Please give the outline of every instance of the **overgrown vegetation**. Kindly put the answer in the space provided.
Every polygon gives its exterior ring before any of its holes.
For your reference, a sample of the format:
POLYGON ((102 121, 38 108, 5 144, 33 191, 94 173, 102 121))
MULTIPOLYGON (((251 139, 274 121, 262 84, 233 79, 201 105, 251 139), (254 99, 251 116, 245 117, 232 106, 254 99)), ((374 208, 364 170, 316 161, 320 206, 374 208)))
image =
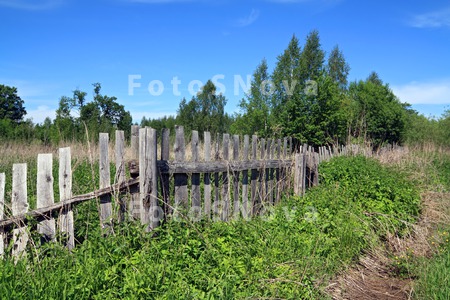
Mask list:
MULTIPOLYGON (((142 298, 159 299, 231 299, 262 298, 315 299, 327 296, 322 292, 324 284, 337 272, 357 259, 364 249, 372 246, 388 231, 395 232, 404 230, 399 220, 413 220, 419 212, 419 195, 411 183, 403 179, 395 170, 387 169, 374 160, 358 157, 343 157, 321 165, 322 185, 307 192, 305 196, 285 199, 265 215, 248 221, 240 220, 229 222, 203 222, 192 223, 187 220, 171 221, 151 234, 146 234, 138 225, 130 223, 116 224, 114 234, 104 239, 99 226, 90 226, 89 235, 70 254, 57 244, 52 243, 30 248, 26 258, 15 265, 12 258, 7 256, 0 263, 0 294, 2 298, 40 299, 57 298, 104 299, 138 299, 142 298)), ((87 212, 81 210, 76 222, 78 226, 87 212)), ((89 168, 83 168, 84 172, 90 172, 89 168)))

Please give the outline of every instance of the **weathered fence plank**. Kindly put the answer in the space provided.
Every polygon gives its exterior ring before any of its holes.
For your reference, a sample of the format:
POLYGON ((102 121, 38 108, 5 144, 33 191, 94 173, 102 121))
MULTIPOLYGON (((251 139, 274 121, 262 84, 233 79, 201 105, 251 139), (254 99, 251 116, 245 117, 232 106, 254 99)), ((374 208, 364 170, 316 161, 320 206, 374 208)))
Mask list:
MULTIPOLYGON (((114 183, 121 183, 125 182, 126 178, 125 173, 125 140, 124 131, 120 130, 116 130, 115 135, 115 164, 116 168, 115 177, 114 183)), ((119 207, 119 211, 118 218, 122 223, 125 219, 126 209, 126 196, 117 192, 116 198, 118 201, 119 207)))
MULTIPOLYGON (((258 182, 259 174, 258 168, 251 168, 251 209, 250 211, 252 215, 258 214, 260 207, 258 186, 258 182)), ((256 135, 252 135, 252 158, 255 162, 257 158, 257 137, 256 135)))
MULTIPOLYGON (((170 200, 170 174, 160 174, 161 182, 161 187, 162 203, 163 207, 162 209, 164 213, 164 219, 173 211, 170 200)), ((170 129, 162 129, 161 146, 161 161, 169 161, 170 157, 170 129)))
MULTIPOLYGON (((6 182, 5 177, 5 173, 0 173, 0 221, 3 220, 4 216, 5 192, 5 184, 6 182)), ((0 228, 0 257, 1 259, 4 253, 4 238, 5 240, 4 232, 3 228, 0 228)))
POLYGON ((148 225, 146 230, 150 231, 158 226, 163 214, 158 205, 157 192, 157 139, 156 130, 147 126, 146 128, 140 129, 139 168, 140 184, 141 223, 148 225))
MULTIPOLYGON (((204 209, 205 217, 209 220, 211 217, 211 190, 210 173, 204 173, 204 209)), ((211 137, 210 132, 204 132, 204 162, 209 163, 211 159, 211 137)))
MULTIPOLYGON (((222 211, 222 220, 224 221, 228 221, 230 212, 229 185, 228 187, 229 182, 228 175, 228 170, 222 173, 222 191, 221 195, 222 211)), ((229 157, 229 138, 230 138, 229 134, 223 134, 223 160, 227 163, 228 163, 229 157)))
MULTIPOLYGON (((178 173, 174 175, 175 195, 175 207, 177 210, 181 210, 183 214, 187 213, 188 209, 188 182, 188 178, 187 174, 183 173, 178 173)), ((176 138, 174 147, 175 157, 175 161, 179 163, 185 163, 185 145, 184 126, 175 126, 175 130, 176 138)))
MULTIPOLYGON (((67 200, 72 199, 72 181, 71 158, 71 149, 68 147, 64 148, 59 148, 59 182, 60 204, 65 204, 67 200)), ((60 233, 63 233, 63 242, 69 250, 73 249, 75 245, 74 236, 74 218, 72 209, 70 204, 68 204, 61 208, 61 213, 58 220, 60 233)))
MULTIPOLYGON (((239 171, 233 171, 233 215, 234 219, 239 217, 240 205, 239 182, 240 177, 239 179, 240 174, 239 171)), ((233 160, 235 161, 239 161, 239 147, 240 149, 239 140, 239 135, 234 135, 233 138, 233 160)))
MULTIPOLYGON (((100 133, 99 140, 99 188, 105 188, 111 185, 110 171, 109 150, 109 133, 100 133)), ((105 195, 100 197, 100 220, 102 228, 105 232, 109 231, 111 226, 112 210, 111 195, 105 195)))
MULTIPOLYGON (((191 209, 190 211, 192 215, 190 216, 196 219, 200 219, 202 212, 201 206, 200 189, 200 173, 193 173, 191 177, 191 183, 192 187, 191 196, 191 209)), ((198 162, 199 158, 199 135, 198 131, 192 131, 191 149, 192 153, 192 162, 198 162)))
MULTIPOLYGON (((131 128, 131 152, 130 171, 132 178, 136 178, 138 174, 131 172, 133 170, 138 172, 138 168, 137 164, 139 159, 139 131, 140 127, 137 125, 133 125, 131 128)), ((131 193, 130 201, 128 205, 128 214, 131 219, 140 219, 140 202, 139 185, 135 185, 130 187, 130 195, 131 193)))
MULTIPOLYGON (((12 198, 11 203, 12 207, 12 211, 13 217, 27 212, 29 206, 27 200, 27 164, 13 164, 12 192, 12 198)), ((18 224, 17 228, 13 230, 13 242, 12 255, 17 258, 21 256, 25 250, 26 246, 28 242, 29 238, 27 231, 27 227, 22 224, 18 224)))
MULTIPOLYGON (((54 204, 53 181, 54 181, 52 172, 53 168, 53 154, 38 154, 37 165, 37 185, 36 189, 37 193, 37 208, 47 207, 54 204)), ((37 229, 41 236, 41 242, 51 241, 55 240, 56 229, 54 217, 50 217, 46 220, 42 221, 37 225, 37 229)))
MULTIPOLYGON (((242 171, 242 199, 243 217, 244 219, 248 219, 250 215, 250 207, 248 199, 248 192, 249 188, 248 183, 248 169, 242 171)), ((244 135, 243 157, 243 161, 248 161, 249 159, 249 137, 248 135, 244 135)))
MULTIPOLYGON (((220 187, 219 174, 217 170, 214 174, 214 193, 213 214, 213 221, 221 220, 222 216, 221 217, 221 212, 220 191, 220 187)), ((215 148, 215 155, 214 153, 215 163, 217 163, 220 159, 220 153, 219 146, 220 148, 219 139, 219 134, 216 135, 215 148)))

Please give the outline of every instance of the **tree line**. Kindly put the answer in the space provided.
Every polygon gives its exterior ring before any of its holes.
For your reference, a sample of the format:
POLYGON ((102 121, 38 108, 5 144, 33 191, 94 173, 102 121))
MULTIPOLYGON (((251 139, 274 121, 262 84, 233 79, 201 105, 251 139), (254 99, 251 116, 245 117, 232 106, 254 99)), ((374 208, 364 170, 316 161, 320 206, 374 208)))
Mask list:
MULTIPOLYGON (((294 34, 285 50, 278 57, 274 69, 270 72, 266 59, 262 60, 253 73, 250 89, 238 105, 239 112, 232 115, 225 112, 227 100, 224 95, 218 93, 214 84, 210 79, 190 101, 184 98, 180 101, 176 116, 167 116, 155 119, 142 118, 140 126, 150 126, 156 129, 171 128, 176 124, 185 126, 185 133, 192 130, 209 131, 213 134, 228 132, 234 134, 243 134, 278 137, 291 136, 299 142, 313 145, 342 144, 352 142, 370 142, 375 146, 391 143, 418 143, 433 142, 445 145, 450 144, 445 128, 450 124, 450 111, 445 112, 442 118, 438 120, 427 118, 413 110, 409 104, 400 102, 391 89, 374 71, 365 79, 348 83, 349 66, 342 51, 336 45, 327 56, 322 48, 318 30, 313 30, 307 36, 303 46, 294 34)), ((95 140, 100 132, 112 132, 117 129, 124 130, 128 135, 133 122, 130 113, 112 97, 101 94, 101 84, 95 83, 93 87, 93 98, 88 101, 86 92, 77 89, 69 96, 60 97, 55 120, 48 118, 41 124, 35 124, 30 120, 23 120, 26 113, 24 102, 18 95, 15 87, 0 85, 0 139, 37 140, 47 144, 70 140, 95 140)))

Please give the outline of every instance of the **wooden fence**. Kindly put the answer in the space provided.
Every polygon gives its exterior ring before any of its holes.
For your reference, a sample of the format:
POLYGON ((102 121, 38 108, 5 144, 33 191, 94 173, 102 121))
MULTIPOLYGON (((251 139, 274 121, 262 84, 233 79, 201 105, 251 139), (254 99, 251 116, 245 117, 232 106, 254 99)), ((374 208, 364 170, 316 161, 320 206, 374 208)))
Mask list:
POLYGON ((65 246, 71 249, 75 246, 73 206, 92 199, 99 199, 99 213, 100 223, 106 235, 111 228, 113 216, 122 220, 139 218, 149 231, 168 218, 190 218, 194 220, 205 219, 227 221, 233 218, 247 218, 263 213, 265 209, 279 202, 292 191, 300 196, 308 186, 318 184, 317 166, 320 162, 340 153, 345 153, 346 148, 320 148, 318 152, 305 145, 294 149, 292 139, 266 139, 255 136, 232 136, 224 134, 213 141, 209 132, 204 132, 202 138, 197 131, 192 131, 190 144, 186 143, 183 127, 175 126, 175 143, 171 150, 168 128, 162 131, 158 141, 156 129, 133 126, 131 134, 131 159, 125 160, 125 140, 123 131, 115 131, 115 174, 111 178, 108 134, 101 132, 99 142, 99 189, 87 194, 72 196, 71 148, 59 148, 59 170, 58 175, 59 201, 55 202, 52 154, 39 154, 37 160, 37 184, 36 189, 37 209, 29 211, 27 184, 27 164, 14 164, 12 173, 11 216, 4 218, 5 192, 5 173, 0 173, 0 256, 4 253, 5 245, 12 243, 12 255, 21 256, 29 241, 29 232, 35 228, 27 228, 29 220, 37 220, 37 229, 43 242, 54 241, 58 231, 63 234, 65 246), (118 208, 119 216, 113 215, 113 207, 118 208))

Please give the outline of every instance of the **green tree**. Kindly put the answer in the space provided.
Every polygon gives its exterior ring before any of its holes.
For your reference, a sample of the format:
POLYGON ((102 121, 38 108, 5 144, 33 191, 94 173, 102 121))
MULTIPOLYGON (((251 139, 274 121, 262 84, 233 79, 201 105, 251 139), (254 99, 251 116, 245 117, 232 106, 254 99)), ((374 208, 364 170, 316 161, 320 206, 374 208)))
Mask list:
POLYGON ((286 113, 289 117, 281 120, 284 136, 292 136, 302 143, 308 143, 314 145, 324 145, 339 142, 345 134, 346 124, 346 117, 344 107, 345 94, 334 80, 325 74, 323 74, 316 79, 317 88, 314 93, 302 93, 293 98, 293 101, 288 102, 286 106, 286 113))
POLYGON ((200 132, 207 131, 211 132, 211 134, 222 133, 228 131, 230 123, 230 119, 224 110, 227 100, 222 94, 217 94, 215 85, 210 79, 205 85, 204 85, 199 93, 188 102, 184 98, 180 104, 177 113, 177 121, 180 125, 184 125, 186 134, 192 130, 196 130, 200 132))
POLYGON ((303 84, 308 80, 315 80, 320 77, 324 67, 324 60, 325 54, 321 47, 319 33, 317 30, 313 30, 307 35, 306 42, 300 57, 300 80, 303 84))
POLYGON ((346 61, 344 56, 337 45, 332 49, 332 50, 329 56, 327 65, 326 69, 328 74, 335 82, 337 82, 341 89, 346 89, 348 84, 347 78, 350 70, 350 67, 346 61))
POLYGON ((271 106, 271 117, 272 131, 278 136, 282 134, 281 120, 289 121, 289 115, 286 115, 286 107, 287 103, 294 100, 294 98, 298 96, 302 89, 303 84, 300 80, 300 63, 301 49, 299 45, 298 40, 294 34, 288 46, 284 51, 283 54, 278 56, 277 63, 272 75, 272 81, 273 85, 272 89, 271 106))
POLYGON ((365 81, 354 82, 349 85, 349 95, 354 103, 353 107, 356 111, 354 115, 352 134, 355 137, 361 137, 365 140, 370 140, 377 146, 387 143, 397 143, 401 142, 407 119, 406 106, 399 101, 387 84, 383 84, 382 81, 374 71, 365 81))
POLYGON ((26 114, 26 110, 24 106, 24 102, 17 94, 17 88, 4 85, 0 85, 0 119, 8 119, 16 123, 23 121, 23 118, 26 114))
POLYGON ((270 79, 268 71, 267 61, 264 58, 253 74, 253 78, 251 84, 250 92, 240 101, 239 106, 241 113, 236 115, 236 119, 232 126, 232 132, 242 134, 257 134, 260 136, 267 136, 271 133, 270 116, 270 103, 271 99, 270 94, 270 88, 268 84, 270 79))

